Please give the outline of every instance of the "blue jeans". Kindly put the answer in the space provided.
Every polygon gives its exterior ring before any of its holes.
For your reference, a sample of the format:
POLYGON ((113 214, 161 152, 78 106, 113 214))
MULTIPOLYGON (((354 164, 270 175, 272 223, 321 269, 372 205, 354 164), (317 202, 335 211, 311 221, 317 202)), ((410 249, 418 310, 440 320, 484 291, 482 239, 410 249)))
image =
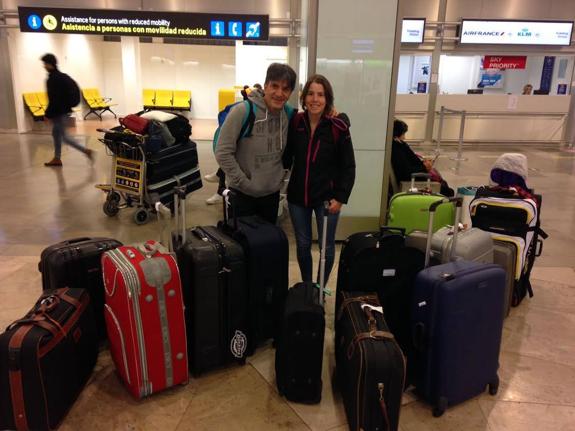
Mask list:
MULTIPOLYGON (((297 253, 298 262, 303 282, 312 282, 312 269, 313 265, 311 252, 312 238, 312 214, 315 212, 319 241, 319 246, 321 249, 322 240, 324 208, 322 204, 312 208, 308 208, 289 203, 289 210, 296 237, 297 253)), ((335 255, 335 235, 339 214, 328 214, 328 219, 326 241, 325 284, 327 284, 328 278, 334 263, 335 255)), ((319 281, 319 267, 318 269, 318 283, 319 281)))
POLYGON ((67 144, 71 146, 84 153, 87 153, 87 149, 82 146, 69 135, 67 134, 66 129, 66 122, 69 116, 65 114, 52 118, 51 120, 53 124, 52 133, 53 138, 54 142, 54 157, 60 160, 61 156, 62 141, 67 144))

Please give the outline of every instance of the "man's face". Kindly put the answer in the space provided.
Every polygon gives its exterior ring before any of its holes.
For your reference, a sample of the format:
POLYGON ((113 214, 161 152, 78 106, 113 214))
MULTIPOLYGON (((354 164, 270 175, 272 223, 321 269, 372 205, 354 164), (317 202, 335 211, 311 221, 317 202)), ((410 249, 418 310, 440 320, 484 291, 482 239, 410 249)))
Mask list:
POLYGON ((277 111, 281 110, 289 98, 292 92, 292 91, 286 80, 280 81, 270 81, 264 85, 264 100, 267 106, 270 111, 277 111))
POLYGON ((51 64, 47 63, 43 63, 44 69, 48 72, 52 71, 53 70, 53 66, 51 64))

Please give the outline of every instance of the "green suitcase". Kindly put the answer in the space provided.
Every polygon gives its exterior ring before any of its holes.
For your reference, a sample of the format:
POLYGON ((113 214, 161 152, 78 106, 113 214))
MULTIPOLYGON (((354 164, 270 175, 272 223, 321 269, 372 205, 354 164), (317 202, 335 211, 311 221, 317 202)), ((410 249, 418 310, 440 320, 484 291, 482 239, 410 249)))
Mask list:
MULTIPOLYGON (((390 201, 387 226, 394 227, 404 228, 406 236, 415 230, 427 231, 429 220, 429 207, 434 202, 443 199, 444 195, 419 192, 404 192, 393 195, 390 201)), ((455 206, 450 203, 446 203, 439 206, 436 211, 434 219, 433 232, 445 226, 452 224, 455 216, 455 206)))

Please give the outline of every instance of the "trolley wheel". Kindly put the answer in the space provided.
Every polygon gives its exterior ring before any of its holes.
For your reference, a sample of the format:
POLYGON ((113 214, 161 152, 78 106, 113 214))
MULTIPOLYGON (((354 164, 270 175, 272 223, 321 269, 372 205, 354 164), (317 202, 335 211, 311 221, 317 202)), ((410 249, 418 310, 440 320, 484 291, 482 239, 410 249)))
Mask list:
POLYGON ((141 208, 136 211, 133 216, 134 222, 138 225, 142 225, 147 223, 149 219, 149 214, 148 210, 141 208))
POLYGON ((434 417, 438 417, 442 416, 447 408, 448 402, 447 403, 447 398, 443 397, 440 397, 437 404, 433 409, 433 413, 432 411, 434 417))
POLYGON ((119 206, 119 202, 117 202, 113 200, 106 200, 103 205, 103 213, 110 217, 113 217, 117 215, 120 209, 119 206))
POLYGON ((117 192, 113 191, 109 193, 107 197, 107 200, 119 203, 121 199, 121 195, 117 192))
POLYGON ((489 383, 488 387, 489 393, 492 396, 497 394, 499 386, 499 379, 497 376, 497 379, 493 382, 489 383))

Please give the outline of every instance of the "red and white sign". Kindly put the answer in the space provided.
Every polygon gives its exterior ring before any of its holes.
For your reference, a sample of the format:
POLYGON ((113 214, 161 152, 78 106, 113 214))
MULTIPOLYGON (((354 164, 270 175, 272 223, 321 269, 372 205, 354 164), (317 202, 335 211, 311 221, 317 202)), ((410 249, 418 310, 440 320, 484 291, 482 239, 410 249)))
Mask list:
POLYGON ((483 69, 525 69, 526 65, 526 56, 493 56, 485 55, 483 62, 483 69))

